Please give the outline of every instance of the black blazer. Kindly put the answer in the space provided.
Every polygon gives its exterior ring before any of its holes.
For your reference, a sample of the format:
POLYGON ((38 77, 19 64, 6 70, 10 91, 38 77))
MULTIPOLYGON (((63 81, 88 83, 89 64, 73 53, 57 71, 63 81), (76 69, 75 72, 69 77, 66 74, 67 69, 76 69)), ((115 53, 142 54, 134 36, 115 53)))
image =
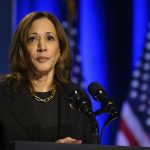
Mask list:
MULTIPOLYGON (((27 94, 22 92, 18 93, 16 93, 12 92, 10 88, 4 84, 0 84, 0 149, 4 148, 8 142, 16 140, 31 141, 47 141, 46 133, 42 132, 41 126, 39 121, 38 120, 34 109, 33 108, 33 104, 30 99, 30 98, 27 94)), ((80 139, 85 143, 91 143, 92 133, 92 126, 89 120, 85 114, 74 111, 70 108, 68 103, 61 94, 58 96, 60 103, 60 129, 59 138, 63 138, 69 136, 73 138, 80 139)), ((49 142, 51 142, 57 139, 51 139, 51 141, 49 142)))

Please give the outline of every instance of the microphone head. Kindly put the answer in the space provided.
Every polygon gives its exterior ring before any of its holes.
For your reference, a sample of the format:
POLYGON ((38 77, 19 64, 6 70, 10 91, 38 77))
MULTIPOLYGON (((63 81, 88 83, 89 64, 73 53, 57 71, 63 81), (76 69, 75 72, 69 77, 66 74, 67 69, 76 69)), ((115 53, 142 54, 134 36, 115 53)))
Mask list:
POLYGON ((92 115, 93 111, 92 109, 92 105, 89 97, 80 87, 71 82, 67 84, 65 84, 64 88, 64 92, 66 93, 69 104, 71 104, 75 111, 76 110, 80 112, 82 112, 88 115, 88 116, 92 115))
POLYGON ((100 85, 100 84, 96 82, 92 82, 88 87, 88 90, 91 95, 95 100, 100 101, 102 100, 102 102, 105 98, 106 100, 106 94, 104 90, 100 85))
POLYGON ((78 87, 74 84, 72 82, 68 82, 70 83, 67 83, 63 85, 63 89, 65 93, 65 94, 69 96, 73 94, 74 91, 78 89, 78 87))
POLYGON ((88 90, 91 95, 96 101, 101 102, 101 109, 103 112, 107 112, 108 114, 112 115, 113 118, 117 117, 118 113, 117 114, 117 109, 115 103, 109 98, 107 98, 107 96, 104 90, 100 85, 100 84, 96 82, 92 82, 88 87, 88 90))
POLYGON ((102 109, 109 114, 113 115, 113 118, 117 113, 117 107, 115 103, 114 103, 112 99, 108 98, 106 102, 105 100, 105 103, 102 103, 102 109))
POLYGON ((77 110, 80 104, 83 97, 82 93, 78 86, 77 87, 74 83, 70 82, 63 85, 65 85, 63 88, 65 93, 67 97, 66 97, 68 101, 73 107, 76 111, 77 110))

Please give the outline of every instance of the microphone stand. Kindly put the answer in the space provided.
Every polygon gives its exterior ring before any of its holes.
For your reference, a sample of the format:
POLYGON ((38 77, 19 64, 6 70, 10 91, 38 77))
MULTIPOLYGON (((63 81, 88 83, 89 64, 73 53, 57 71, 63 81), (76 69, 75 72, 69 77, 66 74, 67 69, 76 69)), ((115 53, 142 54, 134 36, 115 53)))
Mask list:
POLYGON ((100 144, 100 140, 99 129, 99 125, 96 119, 96 116, 101 114, 104 112, 100 109, 99 109, 93 113, 91 117, 92 127, 92 143, 95 144, 100 144))
POLYGON ((100 135, 99 134, 99 127, 97 121, 96 122, 96 116, 101 115, 104 111, 101 109, 96 110, 93 114, 94 117, 92 118, 95 118, 95 120, 93 120, 93 130, 94 128, 93 132, 94 130, 93 135, 93 143, 95 141, 94 145, 95 144, 100 144, 101 142, 102 136, 104 129, 111 121, 115 120, 118 116, 118 115, 117 111, 112 112, 114 113, 109 114, 109 116, 104 123, 103 127, 102 127, 100 135))
POLYGON ((93 117, 91 121, 92 121, 92 144, 100 144, 99 133, 99 126, 97 121, 95 117, 93 117))
POLYGON ((92 110, 88 109, 84 109, 85 111, 84 112, 87 116, 88 117, 90 122, 92 126, 92 142, 91 140, 92 144, 100 144, 99 133, 99 127, 98 123, 96 119, 96 115, 101 113, 103 113, 99 111, 99 110, 94 113, 92 110))
POLYGON ((101 114, 104 112, 100 109, 96 110, 98 111, 92 112, 90 110, 90 113, 87 113, 90 119, 90 121, 92 124, 92 144, 100 144, 100 140, 99 129, 99 125, 96 119, 96 116, 101 114))

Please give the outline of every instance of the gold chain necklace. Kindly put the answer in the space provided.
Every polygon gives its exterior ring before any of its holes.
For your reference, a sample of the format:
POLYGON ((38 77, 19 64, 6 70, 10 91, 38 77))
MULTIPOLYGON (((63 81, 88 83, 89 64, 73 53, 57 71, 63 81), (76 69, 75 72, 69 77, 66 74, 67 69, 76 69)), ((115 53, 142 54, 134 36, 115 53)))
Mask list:
POLYGON ((54 85, 53 90, 52 88, 51 95, 47 98, 45 98, 43 99, 36 95, 35 94, 35 93, 32 94, 35 100, 41 102, 46 103, 50 101, 52 98, 53 100, 54 95, 55 97, 56 89, 56 85, 54 85))

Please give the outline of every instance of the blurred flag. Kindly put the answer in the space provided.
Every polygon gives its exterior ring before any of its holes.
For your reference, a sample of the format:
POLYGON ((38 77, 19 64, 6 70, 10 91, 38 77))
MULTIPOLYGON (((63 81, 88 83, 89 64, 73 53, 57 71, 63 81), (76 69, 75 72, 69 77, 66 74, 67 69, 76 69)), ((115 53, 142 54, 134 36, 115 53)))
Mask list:
POLYGON ((149 29, 143 53, 137 65, 136 69, 133 73, 132 81, 131 82, 128 96, 126 101, 124 102, 121 114, 121 118, 119 130, 117 135, 116 144, 116 145, 135 146, 139 146, 150 147, 150 29, 149 29))
POLYGON ((82 73, 81 64, 80 51, 78 45, 79 47, 79 36, 78 17, 77 6, 78 8, 78 0, 63 0, 64 4, 62 12, 62 24, 68 36, 70 43, 71 48, 73 55, 73 65, 72 80, 73 82, 83 88, 84 88, 82 73))

